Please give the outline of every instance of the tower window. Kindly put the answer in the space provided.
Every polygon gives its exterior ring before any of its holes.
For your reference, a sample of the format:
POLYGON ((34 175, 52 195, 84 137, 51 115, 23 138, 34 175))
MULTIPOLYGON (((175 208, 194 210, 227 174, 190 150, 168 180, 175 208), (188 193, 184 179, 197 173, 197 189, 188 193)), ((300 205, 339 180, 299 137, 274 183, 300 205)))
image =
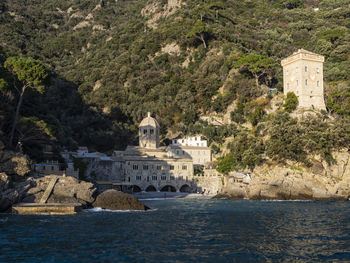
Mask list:
POLYGON ((150 134, 154 134, 154 129, 150 129, 150 134))
POLYGON ((306 78, 305 80, 305 84, 307 87, 308 83, 308 80, 306 78))
POLYGON ((308 67, 306 65, 305 67, 305 72, 309 71, 308 70, 308 67))
POLYGON ((144 129, 143 132, 145 134, 147 134, 147 129, 144 129))

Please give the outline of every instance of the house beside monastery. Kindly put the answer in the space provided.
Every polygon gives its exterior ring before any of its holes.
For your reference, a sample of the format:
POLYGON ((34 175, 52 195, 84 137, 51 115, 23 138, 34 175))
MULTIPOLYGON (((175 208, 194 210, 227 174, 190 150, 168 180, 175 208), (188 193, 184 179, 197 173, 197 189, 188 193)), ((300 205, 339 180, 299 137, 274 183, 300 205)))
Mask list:
POLYGON ((324 57, 320 55, 302 49, 299 50, 281 61, 283 68, 283 78, 284 96, 289 92, 294 92, 299 101, 298 108, 308 108, 322 110, 326 110, 324 98, 323 73, 323 67, 324 57))
POLYGON ((177 158, 181 158, 186 157, 192 159, 194 165, 196 166, 200 165, 204 165, 209 162, 211 162, 211 151, 207 144, 207 140, 202 139, 201 136, 196 136, 194 137, 189 137, 185 138, 173 139, 171 144, 166 149, 168 153, 169 157, 177 158))

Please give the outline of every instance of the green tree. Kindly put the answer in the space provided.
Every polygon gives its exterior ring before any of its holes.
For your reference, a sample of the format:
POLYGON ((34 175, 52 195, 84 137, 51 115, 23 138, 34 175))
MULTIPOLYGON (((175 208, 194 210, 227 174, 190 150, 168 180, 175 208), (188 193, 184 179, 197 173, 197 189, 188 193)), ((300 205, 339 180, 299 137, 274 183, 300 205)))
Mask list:
POLYGON ((270 74, 271 71, 275 64, 272 58, 267 57, 267 56, 251 53, 240 58, 234 65, 235 67, 240 68, 246 69, 254 76, 257 89, 259 86, 259 80, 262 76, 266 74, 270 74))
POLYGON ((48 74, 44 66, 38 61, 31 58, 19 57, 10 57, 4 62, 4 67, 10 72, 15 75, 16 79, 14 87, 19 94, 19 98, 16 109, 10 134, 9 145, 12 146, 15 131, 17 122, 19 115, 21 106, 23 101, 23 97, 25 92, 27 88, 35 89, 39 91, 39 92, 43 92, 43 82, 48 78, 48 74))
POLYGON ((189 38, 194 38, 200 40, 203 44, 204 48, 207 48, 206 39, 209 36, 211 31, 210 27, 206 26, 202 21, 198 20, 192 27, 186 36, 189 38))
POLYGON ((296 108, 298 104, 298 99, 294 92, 288 92, 285 100, 285 104, 283 106, 286 112, 291 112, 296 109, 296 108))

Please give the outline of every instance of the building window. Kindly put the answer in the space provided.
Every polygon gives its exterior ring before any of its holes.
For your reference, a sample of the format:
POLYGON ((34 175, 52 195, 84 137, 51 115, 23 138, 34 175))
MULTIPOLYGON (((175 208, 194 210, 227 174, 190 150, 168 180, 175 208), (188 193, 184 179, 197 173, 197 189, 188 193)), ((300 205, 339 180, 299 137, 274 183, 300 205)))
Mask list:
POLYGON ((185 155, 185 151, 182 151, 182 154, 185 155))
POLYGON ((319 87, 320 82, 318 80, 317 83, 317 87, 319 87))
POLYGON ((299 70, 298 67, 296 67, 296 71, 298 74, 299 70))
POLYGON ((139 174, 137 177, 136 175, 136 180, 141 181, 141 176, 139 174))
POLYGON ((148 170, 149 166, 148 168, 148 165, 143 165, 143 170, 148 170))
POLYGON ((165 181, 166 180, 166 176, 161 176, 161 180, 165 181))
POLYGON ((161 165, 157 165, 157 170, 161 170, 162 166, 161 165))
POLYGON ((133 164, 135 165, 133 165, 133 170, 138 170, 138 165, 133 164))
POLYGON ((150 129, 150 134, 154 134, 154 129, 150 129))
POLYGON ((287 77, 289 75, 289 71, 287 69, 286 73, 287 77))
POLYGON ((177 156, 179 153, 179 151, 177 149, 176 152, 177 156))
POLYGON ((308 67, 306 65, 305 67, 305 72, 309 71, 308 70, 308 67))
POLYGON ((51 170, 54 170, 54 168, 55 167, 51 166, 51 170))
POLYGON ((187 170, 187 165, 182 165, 182 170, 187 170))
POLYGON ((172 165, 170 165, 169 168, 169 170, 174 170, 174 166, 172 165))
POLYGON ((310 96, 310 99, 312 99, 312 96, 310 96))
POLYGON ((308 83, 308 80, 306 78, 305 80, 305 84, 307 87, 308 83))
POLYGON ((170 176, 170 180, 175 180, 175 177, 174 176, 170 176))
POLYGON ((143 132, 145 134, 147 134, 147 129, 144 129, 143 132))
POLYGON ((178 178, 179 180, 183 180, 183 176, 179 176, 178 178))
POLYGON ((296 84, 298 87, 298 80, 296 80, 296 84))
POLYGON ((157 181, 157 176, 152 176, 152 180, 155 181, 157 181))

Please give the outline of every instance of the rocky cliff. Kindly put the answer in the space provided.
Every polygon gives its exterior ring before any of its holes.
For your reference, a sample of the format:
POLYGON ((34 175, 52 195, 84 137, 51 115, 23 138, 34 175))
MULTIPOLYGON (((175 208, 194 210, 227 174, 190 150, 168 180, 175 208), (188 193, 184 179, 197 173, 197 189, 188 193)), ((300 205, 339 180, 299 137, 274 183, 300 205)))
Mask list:
POLYGON ((340 152, 334 153, 336 163, 330 164, 315 157, 320 160, 315 162, 312 167, 308 168, 297 166, 286 166, 267 164, 255 168, 251 175, 251 180, 249 184, 236 182, 232 179, 226 177, 224 189, 218 196, 219 197, 257 199, 267 200, 271 199, 290 200, 349 200, 350 196, 350 153, 345 150, 340 152))

